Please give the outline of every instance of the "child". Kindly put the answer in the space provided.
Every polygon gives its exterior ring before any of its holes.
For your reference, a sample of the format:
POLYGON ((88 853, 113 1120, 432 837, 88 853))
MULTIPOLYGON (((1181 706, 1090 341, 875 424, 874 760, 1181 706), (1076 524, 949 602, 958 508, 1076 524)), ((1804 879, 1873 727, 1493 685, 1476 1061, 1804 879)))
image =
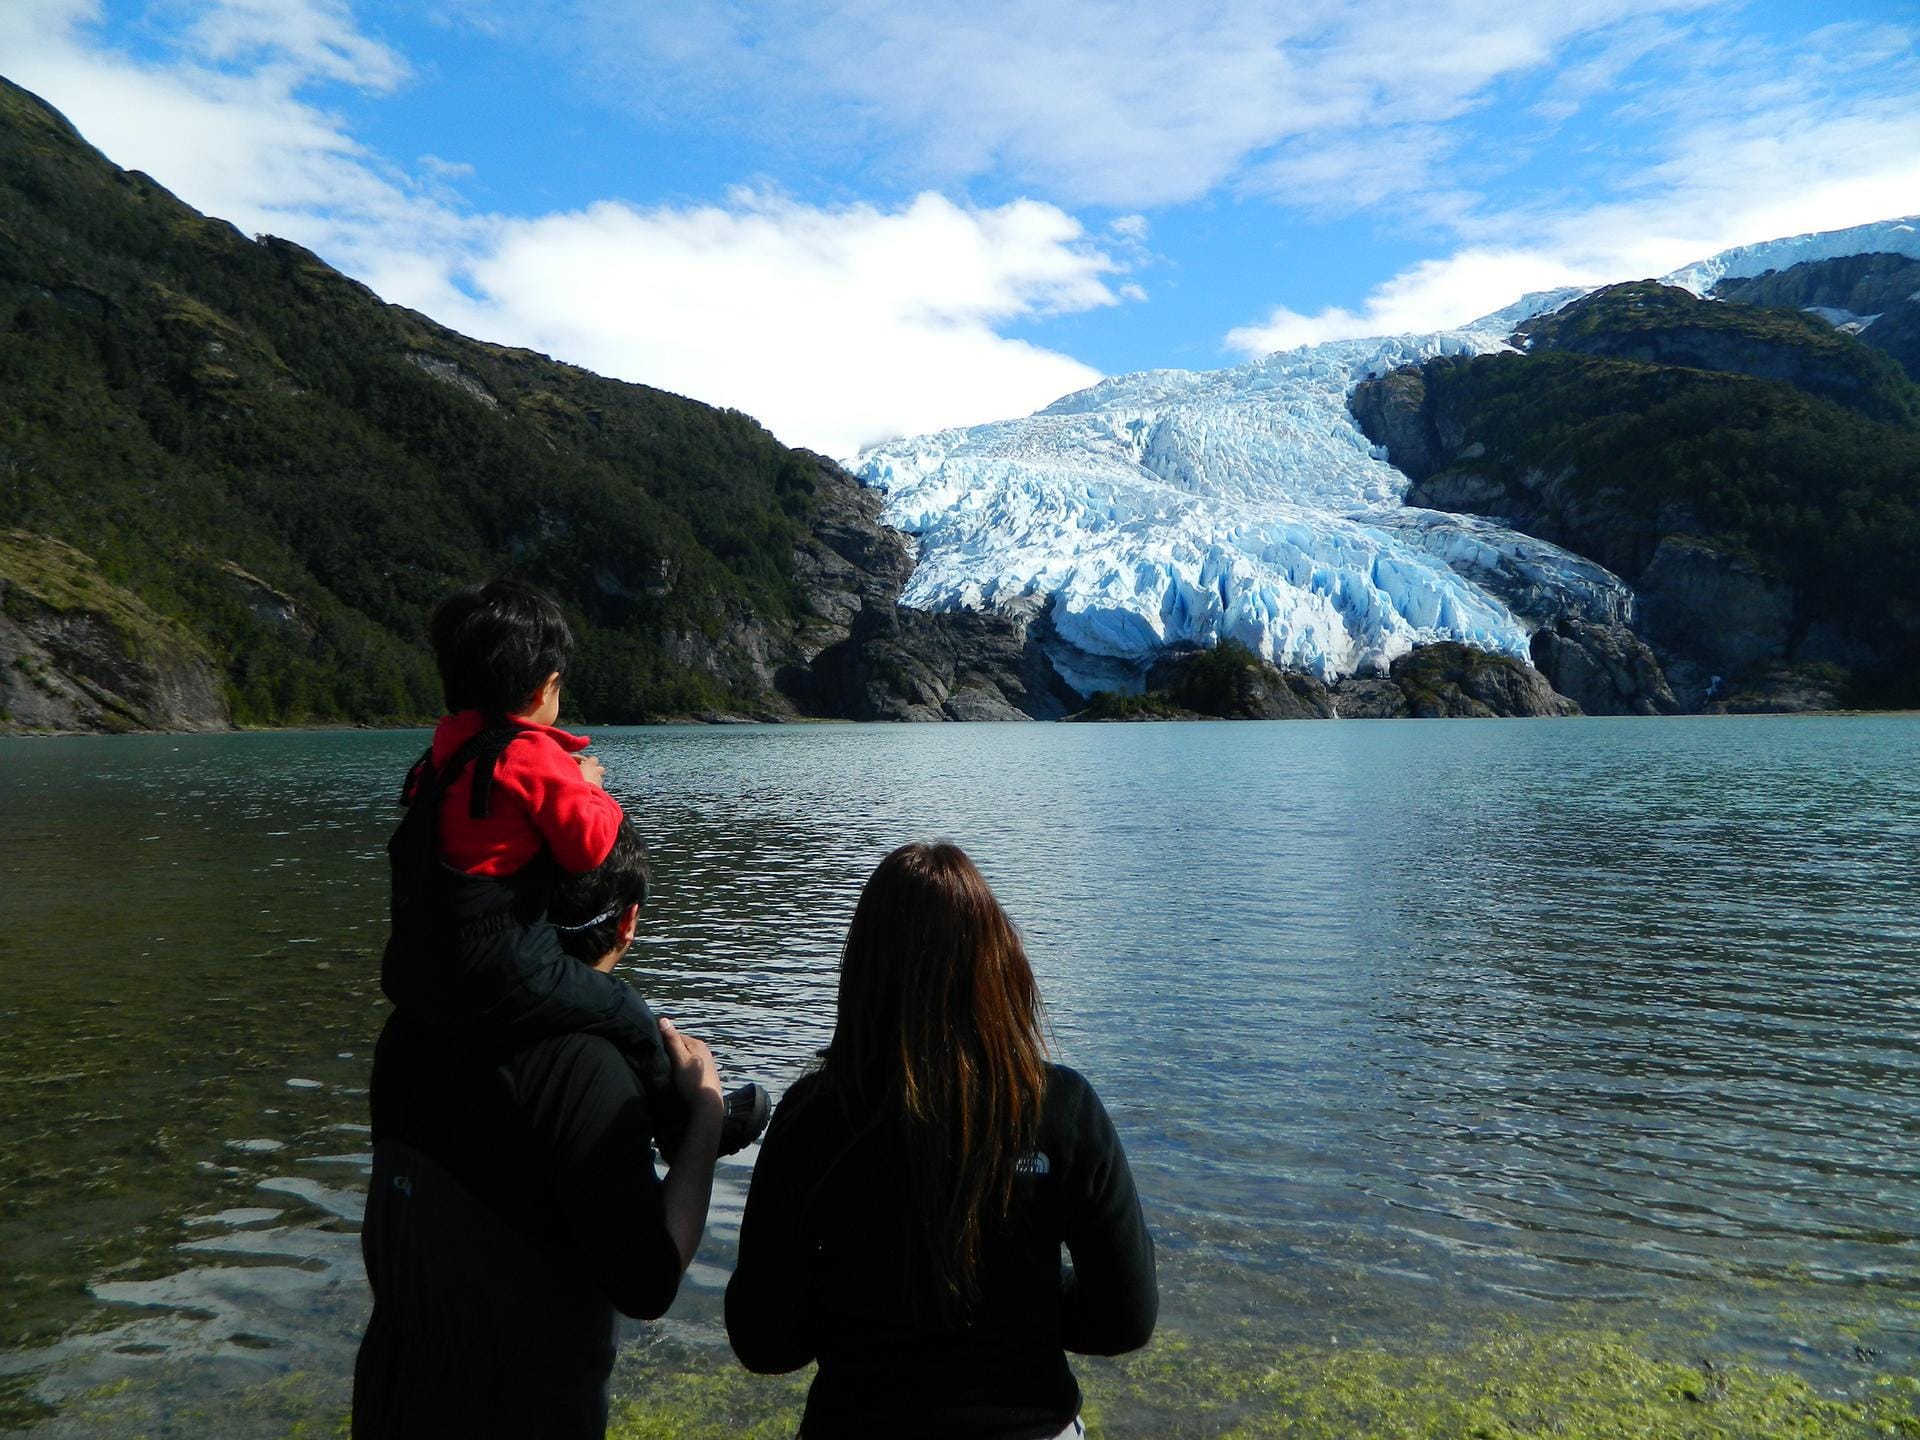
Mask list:
MULTIPOLYGON (((554 1034, 584 1031, 609 1038, 625 1053, 662 1124, 658 1143, 670 1158, 683 1105, 671 1084, 671 1068, 654 1014, 626 982, 581 964, 564 952, 545 913, 556 874, 581 875, 605 860, 624 816, 620 806, 603 788, 600 762, 581 753, 590 741, 553 727, 573 638, 555 602, 519 581, 497 580, 444 600, 431 619, 431 635, 449 712, 436 726, 431 749, 409 772, 401 800, 408 810, 388 847, 393 870, 392 934, 382 961, 382 987, 398 1007, 469 1040, 512 1050, 554 1034)), ((764 1088, 751 1083, 728 1094, 720 1154, 734 1153, 759 1136, 770 1106, 764 1088)))

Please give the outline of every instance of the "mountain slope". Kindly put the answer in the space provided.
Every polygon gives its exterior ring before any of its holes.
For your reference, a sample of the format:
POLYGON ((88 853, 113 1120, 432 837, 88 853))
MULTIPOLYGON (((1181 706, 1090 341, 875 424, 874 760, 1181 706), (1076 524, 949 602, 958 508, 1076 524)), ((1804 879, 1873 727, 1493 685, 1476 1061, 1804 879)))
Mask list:
MULTIPOLYGON (((451 588, 510 570, 559 595, 581 638, 567 697, 568 714, 592 722, 692 713, 939 715, 956 689, 981 692, 960 708, 1015 713, 996 683, 1022 667, 1023 621, 974 622, 931 669, 880 665, 901 643, 887 620, 905 574, 905 540, 876 523, 877 506, 837 466, 779 444, 751 418, 459 335, 377 297, 298 246, 198 215, 149 178, 112 167, 43 102, 0 80, 0 524, 73 547, 113 586, 221 658, 216 702, 239 722, 394 721, 437 713, 439 688, 422 641, 426 613, 451 588)), ((1037 671, 1009 684, 1047 710, 1048 676, 1037 671)))
POLYGON ((1520 330, 1526 352, 1430 363, 1359 386, 1352 407, 1372 438, 1413 478, 1408 504, 1486 516, 1594 559, 1635 586, 1642 628, 1683 701, 1694 706, 1731 696, 1764 705, 1769 692, 1805 690, 1811 668, 1818 687, 1868 703, 1912 703, 1920 673, 1920 393, 1890 358, 1800 312, 1702 300, 1683 290, 1646 282, 1604 289, 1520 330))
MULTIPOLYGON (((1582 652, 1577 665, 1613 677, 1588 697, 1607 709, 1660 710, 1675 704, 1632 626, 1639 601, 1610 549, 1569 550, 1566 532, 1503 523, 1509 513, 1492 504, 1421 505, 1402 472, 1424 462, 1365 435, 1347 403, 1355 389, 1410 366, 1438 371, 1513 352, 1516 329, 1539 336, 1536 345, 1627 357, 1668 369, 1733 363, 1702 347, 1742 351, 1747 371, 1773 365, 1772 378, 1804 399, 1824 398, 1869 425, 1905 426, 1914 400, 1896 366, 1817 317, 1750 310, 1736 327, 1704 328, 1690 339, 1666 321, 1636 336, 1629 306, 1589 333, 1574 333, 1593 312, 1566 309, 1580 291, 1530 297, 1459 331, 1303 347, 1216 372, 1149 371, 1104 382, 1025 418, 887 443, 851 461, 862 479, 887 493, 886 519, 919 536, 922 557, 906 598, 929 609, 1051 607, 1055 661, 1080 688, 1137 688, 1158 653, 1235 638, 1266 660, 1327 679, 1379 673, 1413 648, 1452 641, 1501 655, 1537 659, 1541 636, 1582 652), (1656 340, 1667 352, 1634 351, 1656 340)), ((1920 234, 1904 221, 1744 247, 1690 267, 1678 277, 1699 288, 1862 251, 1920 257, 1920 234)), ((1896 486, 1878 465, 1865 471, 1870 487, 1896 486)), ((1679 291, 1648 288, 1638 302, 1679 291)))
POLYGON ((814 468, 743 418, 463 338, 379 300, 289 242, 250 239, 185 207, 151 180, 111 168, 47 107, 11 87, 0 94, 0 396, 6 416, 0 511, 10 523, 71 542, 158 609, 188 623, 224 655, 237 719, 377 719, 433 713, 437 689, 416 639, 424 612, 447 588, 507 564, 565 594, 585 623, 577 698, 608 718, 624 718, 630 694, 642 709, 683 709, 741 699, 738 685, 678 661, 646 634, 703 632, 730 603, 781 616, 795 604, 784 570, 809 500, 814 468), (261 603, 262 585, 289 603, 261 603))
POLYGON ((1898 361, 1912 380, 1920 381, 1920 257, 1878 252, 1803 262, 1758 276, 1725 278, 1712 286, 1711 298, 1809 311, 1898 361))

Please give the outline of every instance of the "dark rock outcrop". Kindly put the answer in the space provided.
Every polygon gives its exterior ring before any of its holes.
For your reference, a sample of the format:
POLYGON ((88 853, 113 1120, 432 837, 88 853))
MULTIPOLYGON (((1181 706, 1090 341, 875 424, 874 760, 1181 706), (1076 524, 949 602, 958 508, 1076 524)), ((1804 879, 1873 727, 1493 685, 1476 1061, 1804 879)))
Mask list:
POLYGON ((1477 718, 1563 716, 1580 713, 1577 704, 1556 692, 1538 670, 1509 657, 1491 654, 1456 642, 1444 642, 1419 648, 1393 662, 1389 677, 1405 696, 1408 713, 1417 718, 1477 718))
POLYGON ((1758 674, 1781 662, 1790 651, 1797 611, 1791 591, 1782 583, 1698 536, 1671 535, 1663 539, 1640 579, 1643 629, 1653 644, 1670 658, 1665 672, 1676 694, 1689 709, 1699 708, 1721 690, 1726 680, 1758 674))
MULTIPOLYGON (((1441 468, 1447 461, 1436 456, 1436 448, 1451 451, 1437 436, 1423 369, 1417 366, 1405 366, 1360 384, 1349 397, 1349 407, 1367 438, 1388 450, 1394 465, 1417 482, 1441 468)), ((1432 506, 1437 509, 1466 509, 1485 514, 1476 506, 1432 506)))
POLYGON ((90 559, 62 542, 20 531, 0 532, 0 731, 214 730, 228 727, 228 711, 213 661, 190 635, 105 579, 90 559))
POLYGON ((1847 703, 1849 688, 1844 673, 1829 664, 1799 666, 1775 665, 1737 689, 1713 699, 1704 707, 1711 713, 1753 714, 1765 713, 1784 714, 1813 713, 1835 709, 1847 703))
POLYGON ((1282 671, 1262 660, 1247 647, 1230 641, 1209 649, 1172 650, 1157 659, 1149 669, 1146 680, 1148 694, 1163 698, 1171 706, 1203 716, 1236 719, 1295 719, 1332 717, 1336 710, 1326 686, 1314 676, 1300 672, 1282 671))
POLYGON ((809 539, 796 550, 794 566, 809 614, 789 640, 788 661, 770 676, 776 691, 802 715, 863 720, 1005 720, 1057 718, 1082 707, 1081 697, 1061 679, 1045 652, 1046 619, 1043 608, 992 612, 922 612, 898 603, 914 565, 911 538, 880 523, 883 499, 828 459, 813 456, 818 470, 809 539))
POLYGON ((1336 683, 1331 691, 1336 709, 1336 717, 1344 719, 1381 719, 1404 718, 1411 715, 1405 692, 1390 678, 1378 676, 1356 676, 1345 678, 1336 683))
POLYGON ((968 612, 927 613, 908 609, 895 601, 877 600, 866 605, 854 621, 848 638, 822 652, 810 666, 809 713, 861 720, 995 720, 1056 719, 1080 707, 1080 697, 1060 679, 1040 643, 1035 620, 1016 614, 968 612))
POLYGON ((1674 695, 1655 656, 1643 640, 1624 625, 1600 625, 1574 618, 1562 618, 1536 632, 1531 639, 1531 657, 1536 668, 1556 692, 1574 701, 1588 715, 1652 715, 1677 713, 1683 708, 1674 695))
POLYGON ((1177 652, 1163 657, 1150 669, 1145 694, 1099 693, 1085 709, 1065 718, 1076 720, 1295 719, 1473 718, 1575 715, 1581 707, 1553 689, 1539 672, 1520 661, 1452 642, 1421 647, 1395 661, 1387 676, 1348 676, 1329 687, 1310 674, 1276 670, 1239 642, 1227 641, 1212 649, 1177 652))
POLYGON ((1240 641, 1227 639, 1210 648, 1182 648, 1159 656, 1146 672, 1144 693, 1099 692, 1086 707, 1065 718, 1077 720, 1253 719, 1258 720, 1332 718, 1337 711, 1329 689, 1312 674, 1277 669, 1240 641))

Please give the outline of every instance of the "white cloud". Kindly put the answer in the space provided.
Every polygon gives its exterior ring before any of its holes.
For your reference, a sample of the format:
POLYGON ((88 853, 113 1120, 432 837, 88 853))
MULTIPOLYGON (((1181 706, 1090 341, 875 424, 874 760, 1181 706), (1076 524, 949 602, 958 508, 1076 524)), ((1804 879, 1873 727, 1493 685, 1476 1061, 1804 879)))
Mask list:
MULTIPOLYGON (((756 414, 785 439, 840 453, 876 438, 1025 412, 1096 377, 1075 359, 1002 334, 1023 320, 1145 300, 1135 273, 1161 262, 1148 240, 1177 229, 1132 208, 1218 193, 1286 209, 1372 209, 1434 252, 1353 305, 1304 314, 1283 305, 1226 337, 1244 354, 1351 334, 1433 329, 1498 309, 1527 290, 1657 274, 1732 244, 1911 212, 1920 193, 1920 76, 1910 31, 1891 25, 1833 25, 1786 49, 1689 15, 1697 0, 1568 0, 1551 8, 1491 0, 1211 1, 1175 8, 1139 0, 846 0, 832 7, 723 0, 575 0, 572 51, 597 78, 685 122, 755 126, 761 143, 890 152, 897 168, 949 177, 1016 178, 1127 207, 1092 235, 1055 204, 961 205, 930 190, 898 203, 809 206, 762 188, 710 205, 606 205, 530 219, 474 213, 454 185, 477 177, 471 165, 423 154, 409 170, 363 148, 345 120, 312 101, 316 86, 345 84, 378 95, 409 83, 409 62, 358 25, 344 0, 163 0, 151 25, 174 52, 161 62, 112 51, 97 38, 97 0, 0 0, 0 47, 9 76, 53 100, 118 163, 148 170, 200 209, 307 244, 392 299, 479 334, 756 414), (1549 131, 1584 117, 1606 138, 1606 152, 1560 190, 1493 206, 1471 187, 1529 139, 1475 147, 1490 101, 1525 80, 1541 98, 1497 113, 1549 131)), ((453 14, 509 43, 526 35, 527 11, 483 0, 450 0, 453 14)))
POLYGON ((373 90, 389 87, 404 71, 404 63, 372 42, 338 32, 341 17, 334 5, 287 0, 271 7, 283 22, 288 48, 273 47, 262 4, 248 9, 220 5, 202 15, 184 38, 188 54, 171 65, 149 65, 89 43, 88 29, 100 8, 86 0, 11 0, 0 8, 0 46, 10 78, 60 108, 88 140, 124 167, 146 171, 198 209, 231 221, 249 233, 271 231, 323 250, 349 264, 381 230, 419 235, 427 243, 444 242, 463 227, 459 217, 422 198, 407 178, 362 149, 338 118, 298 98, 301 88, 316 79, 340 79, 351 66, 373 90), (244 65, 214 64, 212 57, 230 48, 249 57, 244 65))
POLYGON ((469 162, 448 161, 429 152, 418 157, 418 165, 431 176, 446 180, 469 179, 477 173, 475 166, 469 162))
POLYGON ((990 210, 967 210, 931 192, 892 210, 862 204, 824 210, 763 193, 738 192, 723 207, 638 209, 613 202, 535 220, 505 222, 462 266, 471 297, 449 287, 413 300, 472 334, 506 335, 594 369, 749 411, 784 439, 843 456, 883 438, 1024 413, 1099 378, 1098 372, 1065 356, 1000 336, 993 324, 1014 318, 1118 303, 1104 278, 1114 263, 1084 242, 1077 222, 1053 207, 1026 200, 990 210))
POLYGON ((376 92, 402 82, 406 62, 354 30, 345 7, 331 0, 227 0, 178 34, 179 59, 152 64, 103 48, 89 32, 100 11, 85 0, 6 0, 0 7, 0 45, 11 78, 49 99, 118 164, 149 171, 192 205, 252 232, 273 232, 311 247, 391 300, 493 341, 531 346, 604 373, 751 412, 784 440, 844 455, 872 439, 1023 413, 1098 378, 1098 372, 1065 355, 997 333, 1010 322, 1119 303, 1105 277, 1123 268, 1058 207, 1031 201, 971 209, 929 193, 897 206, 810 207, 768 193, 736 191, 724 205, 641 209, 611 203, 529 220, 471 213, 446 186, 466 169, 426 155, 414 176, 360 146, 343 121, 301 98, 314 81, 348 82, 376 92))
POLYGON ((181 36, 184 47, 210 63, 285 66, 301 77, 326 79, 374 91, 390 91, 408 79, 411 69, 401 56, 361 32, 344 0, 213 0, 199 9, 181 36))
POLYGON ((1224 339, 1228 349, 1250 357, 1335 339, 1426 332, 1455 326, 1502 308, 1524 294, 1566 286, 1598 283, 1600 277, 1570 266, 1550 256, 1519 251, 1465 250, 1445 259, 1422 261, 1373 291, 1359 311, 1333 307, 1308 316, 1277 305, 1263 322, 1234 329, 1224 339))
MULTIPOLYGON (((890 146, 902 171, 943 181, 996 173, 1075 203, 1150 206, 1192 200, 1228 182, 1285 186, 1318 169, 1320 147, 1347 154, 1377 146, 1407 162, 1435 149, 1421 132, 1467 112, 1506 77, 1542 70, 1570 43, 1660 14, 1698 9, 1705 0, 1560 0, 1552 5, 1516 5, 1507 0, 1293 0, 1204 0, 1171 6, 1146 0, 852 0, 832 6, 794 5, 781 0, 688 0, 668 7, 645 0, 579 0, 580 27, 542 27, 567 44, 605 94, 658 115, 752 127, 758 141, 857 151, 890 146), (1263 182, 1263 166, 1284 146, 1281 166, 1263 182)), ((1418 183, 1427 172, 1418 166, 1393 175, 1394 184, 1418 183)))
POLYGON ((1843 228, 1910 213, 1920 204, 1920 67, 1911 33, 1885 25, 1828 26, 1785 50, 1753 44, 1697 48, 1669 83, 1634 93, 1622 105, 1633 121, 1658 127, 1640 166, 1621 175, 1613 198, 1582 203, 1457 210, 1448 220, 1460 247, 1444 257, 1423 260, 1374 289, 1358 308, 1332 307, 1307 316, 1277 305, 1264 320, 1229 331, 1226 348, 1248 356, 1325 340, 1449 327, 1502 308, 1528 291, 1659 276, 1732 246, 1783 236, 1843 228))

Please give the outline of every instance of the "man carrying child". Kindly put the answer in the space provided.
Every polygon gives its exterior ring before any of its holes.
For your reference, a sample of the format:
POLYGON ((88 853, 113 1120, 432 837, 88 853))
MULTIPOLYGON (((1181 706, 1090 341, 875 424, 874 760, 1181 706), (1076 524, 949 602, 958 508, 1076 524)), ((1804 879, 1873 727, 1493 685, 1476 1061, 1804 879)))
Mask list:
POLYGON ((721 1097, 707 1047, 680 1035, 611 971, 631 941, 645 887, 644 852, 581 738, 555 728, 572 636, 552 599, 519 582, 499 581, 451 597, 436 610, 430 631, 449 709, 402 790, 406 813, 388 848, 393 871, 392 932, 382 963, 382 985, 397 1007, 376 1051, 372 1107, 376 1159, 363 1246, 377 1302, 356 1373, 355 1435, 441 1433, 422 1405, 455 1406, 454 1391, 491 1397, 468 1433, 520 1433, 500 1418, 537 1395, 546 1408, 536 1433, 598 1435, 604 1426, 612 1308, 652 1317, 670 1303, 703 1225, 714 1157, 744 1148, 765 1128, 770 1108, 765 1089, 752 1083, 721 1097), (656 1145, 673 1167, 663 1184, 651 1165, 656 1145))
MULTIPOLYGON (((663 1181, 654 1173, 647 1096, 611 1041, 579 1033, 555 1036, 507 1053, 483 1054, 399 1010, 391 1017, 376 1050, 371 1092, 374 1162, 362 1243, 376 1304, 355 1367, 353 1433, 357 1440, 434 1436, 600 1437, 604 1434, 619 1313, 653 1319, 668 1309, 701 1237, 708 1207, 722 1115, 721 1087, 707 1046, 661 1022, 677 1091, 689 1112, 674 1163, 663 1181)), ((606 975, 631 943, 647 881, 644 853, 630 826, 622 824, 607 859, 589 875, 563 881, 553 897, 571 963, 606 975)))

